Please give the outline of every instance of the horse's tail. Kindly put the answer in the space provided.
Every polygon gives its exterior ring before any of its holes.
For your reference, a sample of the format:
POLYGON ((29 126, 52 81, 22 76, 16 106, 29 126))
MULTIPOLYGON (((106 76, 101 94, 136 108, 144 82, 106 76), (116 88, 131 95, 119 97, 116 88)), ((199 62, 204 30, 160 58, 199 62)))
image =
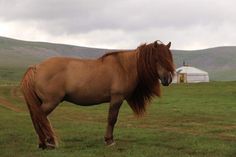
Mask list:
POLYGON ((40 107, 42 103, 42 102, 36 93, 34 88, 34 84, 35 78, 36 66, 31 66, 33 67, 29 67, 24 76, 21 82, 21 89, 23 94, 30 113, 31 117, 35 130, 38 135, 40 141, 39 148, 55 147, 57 143, 56 142, 56 137, 51 127, 49 120, 47 119, 47 115, 44 113, 40 107))

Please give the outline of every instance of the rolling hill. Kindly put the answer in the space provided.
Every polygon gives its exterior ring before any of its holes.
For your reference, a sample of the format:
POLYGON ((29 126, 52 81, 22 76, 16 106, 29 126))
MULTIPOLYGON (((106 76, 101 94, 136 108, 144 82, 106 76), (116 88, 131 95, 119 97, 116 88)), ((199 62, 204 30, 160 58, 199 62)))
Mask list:
POLYGON ((204 70, 208 72, 210 77, 210 80, 221 81, 231 81, 236 80, 236 46, 228 46, 226 47, 219 47, 200 50, 189 51, 177 50, 173 50, 174 58, 177 67, 181 66, 183 62, 184 61, 185 61, 190 65, 204 70))
MULTIPOLYGON (((19 80, 23 74, 25 70, 29 65, 37 63, 44 59, 54 56, 78 56, 84 58, 96 58, 101 55, 112 50, 83 47, 68 45, 50 43, 42 42, 32 42, 0 37, 0 80, 19 80)), ((178 50, 173 50, 174 60, 177 67, 181 66, 184 60, 190 65, 204 70, 208 72, 211 80, 220 81, 229 81, 236 80, 236 46, 230 47, 220 47, 212 48, 201 50, 190 51, 178 50)))

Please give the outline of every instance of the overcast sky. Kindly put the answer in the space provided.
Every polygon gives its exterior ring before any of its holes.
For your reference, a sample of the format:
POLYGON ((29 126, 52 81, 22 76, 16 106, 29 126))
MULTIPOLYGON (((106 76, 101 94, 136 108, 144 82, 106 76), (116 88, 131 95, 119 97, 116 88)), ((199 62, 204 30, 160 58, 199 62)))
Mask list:
POLYGON ((0 36, 8 37, 26 40, 43 41, 70 44, 81 46, 108 48, 135 48, 142 43, 149 42, 156 40, 160 40, 166 43, 170 41, 172 42, 173 49, 199 49, 218 46, 236 45, 236 0, 141 0, 63 0, 0 0, 0 36))

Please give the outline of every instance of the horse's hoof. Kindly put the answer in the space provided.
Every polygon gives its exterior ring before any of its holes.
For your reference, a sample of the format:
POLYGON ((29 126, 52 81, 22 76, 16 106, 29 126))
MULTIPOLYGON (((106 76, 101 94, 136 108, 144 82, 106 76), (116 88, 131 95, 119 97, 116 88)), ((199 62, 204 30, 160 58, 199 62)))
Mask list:
POLYGON ((39 150, 40 149, 46 149, 46 145, 41 143, 38 145, 39 150))
POLYGON ((56 145, 48 143, 46 143, 47 147, 46 149, 51 150, 56 148, 56 145))
POLYGON ((115 143, 117 142, 111 141, 109 142, 105 142, 105 143, 107 147, 111 147, 117 144, 115 143))
POLYGON ((38 148, 45 150, 45 149, 50 150, 57 148, 56 147, 56 145, 48 143, 44 144, 39 144, 38 148))

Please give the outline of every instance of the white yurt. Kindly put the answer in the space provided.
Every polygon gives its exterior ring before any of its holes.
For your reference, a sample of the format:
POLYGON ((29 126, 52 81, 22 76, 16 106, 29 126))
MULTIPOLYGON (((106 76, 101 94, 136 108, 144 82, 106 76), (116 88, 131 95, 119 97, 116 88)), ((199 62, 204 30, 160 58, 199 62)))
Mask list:
POLYGON ((194 83, 205 82, 209 82, 209 77, 208 72, 204 71, 194 67, 188 66, 183 66, 176 69, 176 72, 175 77, 174 77, 172 82, 175 83, 194 83))

